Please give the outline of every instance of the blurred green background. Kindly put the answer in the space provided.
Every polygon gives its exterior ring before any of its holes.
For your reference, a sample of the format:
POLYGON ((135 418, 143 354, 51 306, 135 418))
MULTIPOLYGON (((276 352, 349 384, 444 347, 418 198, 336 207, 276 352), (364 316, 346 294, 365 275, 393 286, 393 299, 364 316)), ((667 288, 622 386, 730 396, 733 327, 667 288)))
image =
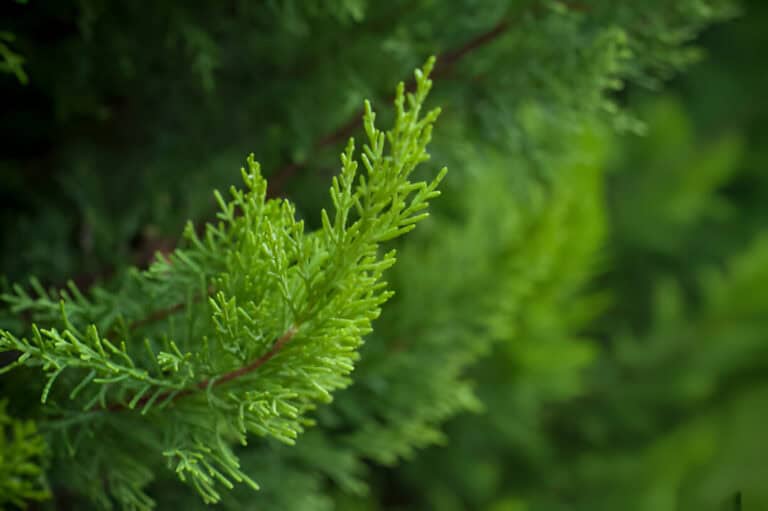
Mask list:
MULTIPOLYGON (((243 156, 254 151, 279 195, 291 197, 312 224, 337 164, 335 159, 365 96, 382 106, 394 84, 431 53, 442 57, 432 101, 445 109, 436 131, 431 158, 452 170, 431 220, 399 246, 399 262, 390 279, 397 290, 364 350, 354 385, 318 414, 318 430, 357 461, 349 465, 319 450, 318 467, 303 458, 298 470, 286 448, 269 451, 291 469, 282 475, 262 465, 264 492, 236 496, 232 509, 274 509, 559 511, 736 509, 737 494, 745 511, 768 509, 768 178, 768 72, 768 1, 744 1, 737 12, 724 2, 428 2, 213 2, 143 5, 126 2, 6 2, 0 9, 0 53, 9 72, 0 75, 0 274, 3 287, 36 276, 46 285, 111 283, 130 265, 145 266, 155 252, 173 249, 185 220, 206 221, 214 211, 211 190, 235 183, 243 156)), ((182 505, 185 491, 169 479, 154 488, 160 510, 182 505)), ((21 319, 2 309, 0 327, 20 329, 21 319)), ((311 452, 312 432, 294 449, 311 452)), ((0 390, 19 401, 7 382, 0 390)))

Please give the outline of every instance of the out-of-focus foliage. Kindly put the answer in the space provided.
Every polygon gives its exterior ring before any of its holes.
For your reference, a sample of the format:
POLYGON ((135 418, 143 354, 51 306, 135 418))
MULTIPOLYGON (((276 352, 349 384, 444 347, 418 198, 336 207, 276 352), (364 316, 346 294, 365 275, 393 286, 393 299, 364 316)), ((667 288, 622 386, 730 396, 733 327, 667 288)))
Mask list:
POLYGON ((0 61, 0 72, 14 74, 21 84, 26 84, 28 80, 27 76, 23 68, 23 57, 14 52, 11 46, 15 38, 13 34, 8 32, 0 31, 0 57, 3 61, 0 61))
MULTIPOLYGON (((145 264, 155 250, 169 251, 184 220, 211 216, 210 188, 229 185, 242 154, 255 152, 275 193, 290 195, 307 226, 320 227, 309 212, 328 204, 325 191, 339 143, 354 131, 362 97, 386 98, 388 86, 432 54, 438 54, 433 101, 445 108, 430 153, 452 169, 428 218, 404 241, 397 241, 398 264, 386 273, 395 294, 366 338, 349 387, 312 413, 315 423, 290 446, 265 438, 235 450, 242 472, 262 485, 258 494, 240 486, 222 498, 221 509, 340 510, 634 511, 721 510, 739 494, 745 510, 768 507, 763 474, 768 473, 762 430, 767 408, 768 226, 768 106, 762 97, 768 75, 759 71, 759 49, 767 45, 768 3, 719 0, 580 1, 490 0, 372 2, 367 0, 163 3, 149 7, 127 2, 82 1, 4 5, 2 29, 16 38, 7 47, 24 59, 25 87, 11 74, 0 75, 7 113, 0 129, 0 244, 0 271, 8 283, 36 275, 46 284, 103 282, 108 290, 125 281, 129 263, 145 264)), ((28 370, 0 384, 20 417, 36 419, 44 433, 51 423, 32 400, 44 387, 38 374, 28 370)), ((177 481, 174 472, 158 467, 147 490, 160 508, 206 509, 201 500, 177 481)), ((88 507, 62 461, 48 471, 59 509, 88 507)), ((28 317, 0 310, 0 327, 22 336, 28 317)), ((132 424, 114 419, 113 442, 130 444, 132 424)))
MULTIPOLYGON (((567 316, 551 316, 548 327, 565 324, 565 331, 588 333, 598 355, 569 387, 576 395, 539 394, 538 399, 523 398, 531 376, 493 358, 477 367, 479 391, 489 407, 484 415, 463 417, 448 426, 451 449, 432 450, 404 469, 413 509, 568 510, 648 510, 729 509, 737 494, 746 510, 767 507, 765 450, 761 431, 766 419, 768 340, 766 335, 768 255, 766 221, 768 189, 765 185, 765 118, 768 106, 761 98, 765 77, 755 73, 751 49, 766 45, 767 6, 755 1, 745 7, 749 15, 707 33, 704 39, 709 58, 669 86, 671 92, 661 97, 635 93, 630 97, 638 117, 646 122, 645 136, 610 137, 611 155, 606 181, 608 229, 604 259, 594 285, 610 295, 607 307, 596 321, 567 324, 567 316), (424 486, 424 473, 430 473, 432 485, 424 486)), ((515 338, 519 351, 541 345, 541 335, 528 330, 515 338)), ((576 299, 556 310, 561 315, 579 304, 576 299)), ((561 352, 554 350, 545 359, 551 368, 561 352)), ((548 387, 539 382, 533 387, 542 391, 548 387)))
POLYGON ((12 505, 22 507, 32 501, 38 501, 50 498, 50 493, 45 483, 44 470, 48 455, 48 448, 43 438, 38 432, 34 421, 28 420, 19 420, 7 414, 7 401, 3 400, 0 404, 0 508, 12 505))

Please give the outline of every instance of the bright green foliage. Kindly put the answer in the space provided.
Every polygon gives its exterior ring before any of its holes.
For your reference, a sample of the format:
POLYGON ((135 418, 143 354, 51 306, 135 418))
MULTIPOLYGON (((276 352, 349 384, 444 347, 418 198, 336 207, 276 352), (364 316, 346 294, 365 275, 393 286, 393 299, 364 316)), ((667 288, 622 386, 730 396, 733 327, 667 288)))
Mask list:
MULTIPOLYGON (((207 503, 221 500, 219 485, 231 489, 236 481, 259 487, 242 469, 229 444, 246 444, 249 433, 291 443, 311 420, 304 416, 319 402, 330 402, 332 392, 347 385, 360 344, 391 293, 381 279, 384 271, 395 263, 394 252, 379 253, 379 245, 411 230, 422 219, 444 171, 430 183, 408 179, 418 164, 429 158, 426 149, 438 110, 420 114, 431 85, 428 75, 435 61, 431 59, 423 71, 416 71, 416 92, 406 94, 402 82, 397 90, 394 128, 385 133, 374 127, 375 114, 366 102, 364 125, 368 141, 359 157, 365 172, 359 173, 352 139, 341 157, 342 169, 331 186, 332 214, 322 211, 322 229, 308 234, 289 201, 265 199, 267 184, 252 156, 242 173, 246 191, 232 189, 229 203, 217 194, 221 209, 218 225, 208 225, 203 236, 198 236, 190 223, 185 234, 189 245, 156 262, 146 272, 132 271, 116 294, 99 289, 90 301, 73 286, 54 297, 35 284, 37 296, 33 298, 22 289, 5 297, 14 312, 29 314, 33 322, 31 335, 20 338, 7 331, 0 332, 0 348, 18 350, 18 360, 2 369, 4 373, 18 366, 41 367, 48 377, 40 400, 55 417, 44 423, 52 444, 65 447, 73 461, 107 477, 111 496, 129 508, 145 509, 153 504, 141 489, 152 479, 153 459, 161 454, 181 479, 195 487, 207 503), (80 449, 85 437, 119 437, 116 443, 80 449), (146 321, 157 310, 166 311, 155 321, 146 321), (186 304, 182 313, 175 304, 186 304)), ((110 499, 103 491, 92 484, 86 490, 105 507, 110 499)))
POLYGON ((33 421, 15 419, 7 414, 7 401, 0 401, 0 508, 10 505, 23 507, 31 501, 45 500, 51 496, 44 483, 44 467, 48 452, 48 447, 36 427, 33 421))

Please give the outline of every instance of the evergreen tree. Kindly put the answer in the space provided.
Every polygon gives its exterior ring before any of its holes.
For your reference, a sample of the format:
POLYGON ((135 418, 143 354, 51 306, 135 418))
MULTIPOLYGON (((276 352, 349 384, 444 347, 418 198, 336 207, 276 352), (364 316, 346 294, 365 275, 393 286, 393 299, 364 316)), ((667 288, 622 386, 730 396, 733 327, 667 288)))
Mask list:
POLYGON ((48 509, 234 509, 317 510, 335 509, 640 510, 715 509, 743 494, 746 508, 768 504, 762 482, 768 273, 763 136, 767 109, 746 107, 761 89, 748 54, 764 42, 765 7, 756 1, 738 18, 695 38, 706 28, 739 13, 731 0, 561 1, 522 0, 370 2, 363 0, 137 4, 83 0, 3 5, 0 20, 0 87, 5 96, 0 157, 1 234, 0 387, 0 506, 48 509), (374 115, 370 105, 392 100, 387 87, 436 54, 395 92, 393 110, 374 115), (698 43, 713 48, 714 58, 701 61, 698 43), (431 159, 452 169, 446 178, 425 160, 431 159), (725 109, 711 97, 732 97, 725 109), (250 151, 246 169, 232 172, 250 151))

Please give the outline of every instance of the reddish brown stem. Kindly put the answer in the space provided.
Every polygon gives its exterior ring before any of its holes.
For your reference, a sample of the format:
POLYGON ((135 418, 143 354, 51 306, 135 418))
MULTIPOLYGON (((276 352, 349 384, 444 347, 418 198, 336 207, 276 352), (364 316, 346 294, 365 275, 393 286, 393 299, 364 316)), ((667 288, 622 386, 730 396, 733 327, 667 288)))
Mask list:
POLYGON ((182 310, 186 307, 186 302, 181 302, 167 308, 154 311, 149 315, 144 318, 135 321, 129 324, 129 330, 133 331, 146 325, 154 322, 162 320, 173 314, 182 310))
MULTIPOLYGON (((187 306, 188 302, 181 302, 168 307, 154 311, 146 317, 133 321, 128 325, 128 329, 131 331, 141 328, 149 324, 165 319, 170 316, 185 309, 187 306)), ((199 303, 204 299, 213 295, 214 291, 213 285, 208 287, 207 294, 193 298, 192 303, 199 303)))
MULTIPOLYGON (((508 20, 503 20, 488 31, 477 36, 460 47, 443 53, 438 56, 436 67, 431 76, 439 77, 448 73, 454 65, 471 52, 490 43, 508 30, 511 24, 508 20)), ((336 143, 347 138, 361 125, 364 111, 359 110, 346 122, 334 131, 316 140, 313 146, 315 151, 336 143)), ((286 164, 269 177, 269 186, 268 193, 270 197, 278 196, 283 192, 283 188, 290 178, 307 165, 311 158, 286 164)), ((407 85, 407 90, 412 90, 415 85, 414 81, 410 80, 407 85)))
POLYGON ((492 42, 508 30, 512 24, 508 19, 504 19, 492 28, 486 32, 477 36, 460 47, 446 52, 440 55, 437 61, 433 76, 438 77, 446 73, 454 65, 465 56, 475 50, 492 42))
MULTIPOLYGON (((180 391, 167 391, 159 395, 155 400, 159 402, 163 402, 169 399, 173 402, 197 392, 205 390, 210 387, 216 387, 225 383, 235 380, 253 372, 265 364, 281 351, 284 346, 294 337, 297 332, 297 327, 291 326, 284 334, 277 339, 268 351, 253 361, 246 365, 214 378, 205 379, 187 388, 180 391)), ((107 411, 114 412, 123 411, 128 409, 128 405, 121 403, 116 403, 107 407, 107 411)), ((139 409, 145 406, 151 398, 151 396, 144 396, 135 403, 134 409, 139 409)))

